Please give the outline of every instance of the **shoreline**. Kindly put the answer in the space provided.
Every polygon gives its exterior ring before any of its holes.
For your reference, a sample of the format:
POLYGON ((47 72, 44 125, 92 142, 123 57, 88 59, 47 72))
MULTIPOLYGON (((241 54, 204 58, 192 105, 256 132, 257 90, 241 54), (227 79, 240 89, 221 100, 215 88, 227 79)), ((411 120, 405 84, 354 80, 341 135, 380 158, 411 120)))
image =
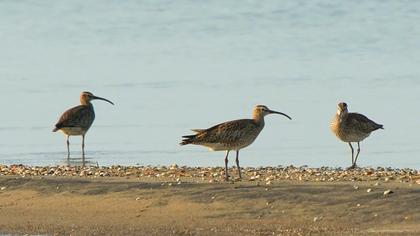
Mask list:
MULTIPOLYGON (((104 166, 100 167, 92 166, 83 167, 79 166, 29 166, 18 164, 16 165, 0 165, 0 176, 19 176, 23 177, 42 176, 74 176, 90 178, 121 177, 139 179, 153 179, 157 180, 165 178, 178 182, 186 178, 193 179, 197 182, 207 183, 213 183, 224 182, 224 167, 195 167, 179 166, 175 164, 168 166, 104 166)), ((360 168, 350 169, 323 167, 318 168, 286 166, 286 167, 279 166, 277 167, 242 167, 243 180, 238 179, 236 167, 229 168, 230 182, 260 182, 264 184, 269 185, 277 181, 290 180, 296 181, 331 182, 349 181, 353 182, 368 181, 394 182, 420 184, 420 170, 406 168, 402 169, 396 168, 360 168)))

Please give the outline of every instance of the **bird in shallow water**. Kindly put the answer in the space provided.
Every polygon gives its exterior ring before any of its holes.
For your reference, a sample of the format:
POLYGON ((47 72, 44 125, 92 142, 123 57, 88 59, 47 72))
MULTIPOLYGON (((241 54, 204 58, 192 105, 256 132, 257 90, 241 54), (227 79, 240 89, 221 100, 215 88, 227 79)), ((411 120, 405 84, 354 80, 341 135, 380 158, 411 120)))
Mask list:
POLYGON ((62 114, 59 120, 55 125, 53 132, 60 130, 68 137, 66 142, 67 146, 67 158, 69 162, 70 157, 69 136, 82 136, 82 162, 84 167, 85 161, 85 153, 84 149, 85 145, 85 136, 87 132, 91 126, 95 118, 94 108, 91 102, 93 100, 103 100, 113 105, 115 104, 108 100, 107 99, 96 96, 89 92, 84 91, 80 95, 80 103, 82 104, 69 109, 62 114))
POLYGON ((357 167, 356 162, 360 152, 360 142, 366 138, 374 131, 379 129, 383 129, 383 125, 376 123, 365 116, 361 114, 357 113, 348 113, 347 103, 341 102, 337 106, 337 111, 331 123, 330 127, 333 133, 341 140, 348 143, 351 149, 352 164, 349 168, 351 169, 357 167), (356 157, 354 159, 354 149, 351 143, 356 141, 358 146, 356 157))
POLYGON ((229 152, 233 150, 236 151, 236 162, 239 178, 242 179, 239 163, 239 151, 251 144, 252 144, 264 127, 264 116, 271 114, 279 114, 285 116, 291 120, 291 117, 281 112, 271 110, 267 107, 263 105, 256 105, 253 110, 252 119, 242 119, 230 121, 219 124, 207 129, 193 129, 194 135, 190 135, 182 136, 183 139, 179 145, 185 145, 190 144, 201 145, 207 147, 213 151, 226 151, 225 162, 225 179, 227 182, 229 177, 228 172, 228 158, 229 152))

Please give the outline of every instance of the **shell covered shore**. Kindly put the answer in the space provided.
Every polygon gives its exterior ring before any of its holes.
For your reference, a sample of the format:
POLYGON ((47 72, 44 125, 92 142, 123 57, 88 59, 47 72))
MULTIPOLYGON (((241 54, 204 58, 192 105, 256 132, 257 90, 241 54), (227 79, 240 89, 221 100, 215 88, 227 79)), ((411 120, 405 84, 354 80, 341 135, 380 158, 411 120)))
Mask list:
MULTIPOLYGON (((207 182, 211 183, 224 182, 224 168, 220 167, 195 167, 179 166, 174 164, 169 166, 122 166, 96 167, 90 166, 86 167, 76 166, 37 166, 15 165, 0 165, 0 176, 19 176, 23 177, 44 176, 68 176, 92 178, 117 177, 149 179, 158 181, 161 179, 162 181, 180 183, 186 181, 207 182)), ((243 181, 250 181, 259 182, 262 184, 270 185, 276 181, 283 181, 287 180, 298 181, 328 182, 349 181, 367 181, 390 182, 409 183, 420 184, 420 170, 409 169, 407 168, 402 169, 384 168, 380 167, 376 168, 359 168, 348 170, 348 169, 324 167, 318 168, 286 166, 279 166, 277 167, 248 167, 242 168, 243 181)), ((229 168, 231 179, 238 181, 236 168, 229 168)))

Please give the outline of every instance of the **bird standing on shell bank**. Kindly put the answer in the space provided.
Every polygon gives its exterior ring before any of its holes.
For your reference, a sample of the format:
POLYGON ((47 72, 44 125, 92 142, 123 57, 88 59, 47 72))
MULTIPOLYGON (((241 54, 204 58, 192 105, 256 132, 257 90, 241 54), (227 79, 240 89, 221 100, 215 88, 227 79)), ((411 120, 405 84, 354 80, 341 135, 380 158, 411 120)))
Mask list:
POLYGON ((104 98, 96 96, 89 92, 82 92, 80 96, 80 101, 81 105, 71 108, 63 113, 53 129, 53 132, 60 130, 67 136, 67 158, 69 162, 70 157, 69 136, 82 136, 82 162, 84 167, 85 161, 85 153, 84 149, 85 143, 85 136, 87 132, 91 126, 95 118, 94 108, 91 101, 96 99, 105 101, 113 105, 115 104, 104 98))
POLYGON ((347 108, 347 104, 343 102, 339 102, 337 106, 337 112, 332 121, 330 127, 333 133, 341 140, 348 143, 351 149, 352 159, 352 164, 349 168, 356 168, 356 162, 360 152, 360 142, 369 136, 371 132, 372 132, 378 129, 383 129, 383 125, 376 123, 365 116, 361 114, 355 113, 349 113, 347 108), (358 146, 356 157, 354 159, 354 149, 350 142, 357 142, 358 146))
POLYGON ((207 129, 192 129, 197 134, 182 136, 183 139, 180 145, 185 145, 190 144, 201 145, 207 147, 213 151, 226 151, 225 162, 225 180, 227 181, 229 177, 228 172, 228 155, 231 150, 236 150, 236 163, 239 177, 241 180, 241 172, 239 164, 239 151, 251 144, 252 144, 264 127, 264 116, 271 114, 279 114, 285 116, 291 120, 291 117, 283 113, 271 110, 263 105, 258 105, 254 107, 253 112, 252 119, 242 119, 230 121, 219 124, 207 129))

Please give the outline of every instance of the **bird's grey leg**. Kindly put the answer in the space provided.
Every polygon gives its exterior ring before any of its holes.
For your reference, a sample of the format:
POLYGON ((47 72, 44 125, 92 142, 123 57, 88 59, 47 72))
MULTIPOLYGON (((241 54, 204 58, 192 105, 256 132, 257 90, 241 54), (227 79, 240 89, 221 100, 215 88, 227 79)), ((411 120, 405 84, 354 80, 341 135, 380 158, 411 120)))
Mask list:
POLYGON ((242 179, 241 174, 241 170, 239 164, 239 150, 237 150, 236 153, 236 162, 238 173, 240 179, 242 179))
POLYGON ((228 157, 230 150, 227 150, 225 158, 225 179, 227 182, 229 177, 228 172, 228 157))
POLYGON ((358 146, 357 152, 353 166, 356 167, 356 162, 360 152, 360 142, 357 142, 358 146))
POLYGON ((85 144, 85 135, 82 135, 82 166, 85 166, 85 150, 84 152, 85 144))
POLYGON ((354 150, 351 144, 351 142, 348 143, 351 149, 352 160, 352 164, 351 168, 353 168, 354 164, 354 150))
POLYGON ((70 153, 69 142, 69 135, 67 135, 67 141, 66 139, 67 149, 67 159, 69 162, 70 157, 70 153))

